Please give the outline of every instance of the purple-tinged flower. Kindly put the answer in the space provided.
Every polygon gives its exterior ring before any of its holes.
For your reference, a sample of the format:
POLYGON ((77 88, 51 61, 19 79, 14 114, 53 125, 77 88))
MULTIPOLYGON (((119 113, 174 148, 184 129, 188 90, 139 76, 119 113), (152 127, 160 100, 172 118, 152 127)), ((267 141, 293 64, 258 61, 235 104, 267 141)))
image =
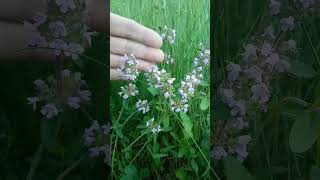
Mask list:
POLYGON ((274 16, 275 15, 279 14, 280 12, 281 3, 278 1, 274 0, 270 0, 269 7, 269 13, 274 16))
POLYGON ((69 11, 70 10, 75 10, 76 8, 76 6, 73 0, 55 0, 56 4, 60 7, 60 11, 63 13, 65 13, 69 11))
POLYGON ((64 52, 65 55, 67 56, 71 56, 73 60, 75 60, 79 58, 79 54, 80 56, 84 51, 83 47, 80 44, 76 43, 70 43, 66 48, 64 52))
POLYGON ((273 49, 271 44, 269 43, 264 42, 260 51, 262 55, 267 57, 268 56, 271 54, 272 54, 273 49))
POLYGON ((295 22, 293 21, 295 21, 294 17, 290 16, 291 17, 281 19, 280 24, 281 22, 281 30, 285 32, 287 31, 291 31, 293 30, 295 26, 295 22))
POLYGON ((118 93, 123 99, 127 99, 131 96, 135 96, 137 95, 139 91, 137 89, 136 85, 131 83, 129 83, 129 84, 123 87, 120 87, 121 91, 118 93))
POLYGON ((244 118, 242 117, 236 117, 238 118, 234 118, 230 121, 229 126, 230 127, 237 130, 241 130, 247 127, 248 127, 248 123, 244 121, 244 118))
POLYGON ((245 101, 246 100, 242 100, 242 99, 240 100, 235 102, 232 108, 230 113, 231 113, 232 116, 238 116, 236 115, 244 116, 246 112, 245 101))
POLYGON ((99 156, 101 151, 100 147, 91 147, 89 150, 89 157, 94 158, 94 157, 98 157, 99 156))
POLYGON ((304 9, 310 8, 313 4, 314 6, 315 1, 313 0, 299 0, 299 1, 304 9))
POLYGON ((45 37, 41 36, 40 34, 36 34, 36 35, 32 37, 33 38, 29 41, 28 45, 34 47, 44 47, 42 48, 48 47, 49 43, 48 45, 48 42, 45 37))
POLYGON ((228 64, 226 68, 228 72, 228 79, 229 81, 233 81, 237 80, 238 77, 240 72, 242 71, 242 69, 240 65, 232 63, 228 64))
POLYGON ((68 106, 75 109, 79 109, 80 107, 81 100, 80 97, 68 97, 67 102, 68 106))
POLYGON ((248 154, 247 149, 247 145, 251 140, 251 139, 250 135, 243 135, 238 137, 238 142, 235 147, 235 151, 237 154, 237 156, 238 160, 242 161, 246 158, 248 154))
POLYGON ((257 49, 258 49, 255 45, 251 44, 247 44, 244 48, 245 50, 244 54, 243 54, 245 59, 247 59, 251 57, 256 57, 257 55, 257 49))
POLYGON ((226 103, 229 107, 232 107, 234 105, 235 101, 233 97, 235 94, 235 92, 231 89, 229 89, 221 88, 220 92, 221 94, 222 102, 226 103))
POLYGON ((260 83, 260 84, 253 85, 251 88, 252 95, 252 99, 260 103, 266 103, 269 99, 269 92, 268 88, 264 83, 260 83))
POLYGON ((67 45, 63 40, 59 39, 55 39, 49 43, 49 47, 52 48, 56 56, 59 56, 63 50, 65 50, 67 47, 67 45))
POLYGON ((46 116, 47 119, 50 119, 57 115, 59 111, 58 110, 55 105, 56 104, 50 103, 42 107, 41 111, 40 111, 42 115, 46 116))
POLYGON ((32 24, 37 27, 46 22, 47 20, 47 15, 39 13, 31 17, 32 24))
POLYGON ((291 39, 289 40, 284 42, 288 50, 294 52, 297 50, 297 45, 295 40, 291 39))
POLYGON ((247 79, 251 79, 253 80, 257 83, 263 82, 262 81, 262 70, 258 67, 254 65, 255 66, 250 67, 249 69, 245 69, 244 71, 245 75, 249 78, 247 79))
POLYGON ((38 91, 42 91, 48 88, 48 86, 43 80, 39 79, 35 80, 33 83, 35 84, 36 88, 38 91))
POLYGON ((63 22, 61 21, 56 21, 51 23, 50 22, 48 29, 49 27, 49 31, 53 34, 51 35, 55 38, 63 37, 67 35, 67 31, 63 22))
POLYGON ((214 159, 219 160, 224 158, 228 156, 228 155, 224 148, 220 146, 216 146, 218 147, 214 147, 211 153, 211 155, 214 159))
POLYGON ((118 71, 120 71, 125 79, 135 81, 139 75, 139 72, 137 68, 137 60, 133 54, 130 54, 129 56, 125 54, 123 57, 122 57, 125 63, 118 68, 118 71))
POLYGON ((289 62, 285 61, 287 60, 282 60, 282 59, 278 61, 275 66, 275 70, 279 72, 284 72, 289 70, 290 66, 289 62))
POLYGON ((272 67, 274 67, 275 64, 279 62, 280 59, 279 54, 275 53, 272 53, 268 58, 267 56, 267 60, 266 58, 265 64, 270 65, 272 67))
POLYGON ((103 147, 104 151, 104 157, 105 155, 104 162, 106 164, 110 164, 110 148, 108 144, 107 144, 103 147))
POLYGON ((91 95, 92 95, 91 91, 87 90, 79 90, 78 93, 82 101, 90 101, 91 99, 91 95))

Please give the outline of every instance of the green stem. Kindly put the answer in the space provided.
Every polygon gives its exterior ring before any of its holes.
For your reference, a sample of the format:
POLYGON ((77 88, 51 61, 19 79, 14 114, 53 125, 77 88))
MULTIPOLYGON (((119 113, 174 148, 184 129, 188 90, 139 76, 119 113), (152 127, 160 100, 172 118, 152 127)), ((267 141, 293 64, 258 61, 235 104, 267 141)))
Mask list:
POLYGON ((147 144, 151 139, 153 136, 150 136, 150 137, 147 141, 139 151, 135 157, 131 160, 130 164, 132 164, 132 163, 138 156, 147 144))
POLYGON ((42 144, 41 143, 38 147, 38 148, 33 158, 29 172, 27 176, 26 180, 32 180, 36 170, 40 162, 44 148, 42 144))
POLYGON ((87 157, 87 154, 85 154, 81 156, 80 159, 79 159, 76 161, 70 166, 59 175, 56 180, 62 180, 69 174, 77 167, 78 167, 78 166, 81 162, 83 160, 87 157))

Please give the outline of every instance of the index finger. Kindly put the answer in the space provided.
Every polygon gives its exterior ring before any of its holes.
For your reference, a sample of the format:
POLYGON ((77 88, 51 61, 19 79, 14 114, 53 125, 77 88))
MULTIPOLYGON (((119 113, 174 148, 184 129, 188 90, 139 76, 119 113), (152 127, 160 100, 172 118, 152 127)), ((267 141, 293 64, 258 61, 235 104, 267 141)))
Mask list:
POLYGON ((154 31, 138 23, 133 20, 111 13, 110 14, 110 33, 112 36, 116 36, 129 39, 135 41, 139 42, 151 47, 156 48, 160 48, 162 45, 162 39, 160 35, 154 31))

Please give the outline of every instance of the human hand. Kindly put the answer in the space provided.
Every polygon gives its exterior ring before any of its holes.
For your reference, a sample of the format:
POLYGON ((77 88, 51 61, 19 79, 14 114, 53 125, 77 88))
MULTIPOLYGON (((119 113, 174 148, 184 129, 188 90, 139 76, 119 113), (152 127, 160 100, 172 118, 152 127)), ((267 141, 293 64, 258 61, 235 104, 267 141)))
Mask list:
POLYGON ((159 49, 162 45, 162 41, 161 36, 154 31, 130 19, 111 13, 110 14, 110 67, 111 65, 110 74, 110 80, 122 80, 125 78, 120 74, 122 73, 116 69, 125 63, 122 57, 125 54, 134 54, 137 59, 137 68, 140 70, 145 70, 147 69, 156 63, 163 61, 164 57, 164 53, 159 49))
MULTIPOLYGON (((28 42, 36 33, 32 28, 24 26, 23 21, 28 20, 33 16, 39 13, 44 13, 48 10, 47 4, 47 0, 31 0, 27 1, 23 0, 9 0, 11 1, 1 2, 0 5, 0 59, 22 59, 20 60, 29 59, 54 60, 55 56, 53 50, 45 49, 26 49, 28 46, 28 42)), ((95 31, 107 33, 109 25, 109 20, 107 14, 107 0, 88 0, 88 10, 85 16, 83 16, 84 22, 95 31)))

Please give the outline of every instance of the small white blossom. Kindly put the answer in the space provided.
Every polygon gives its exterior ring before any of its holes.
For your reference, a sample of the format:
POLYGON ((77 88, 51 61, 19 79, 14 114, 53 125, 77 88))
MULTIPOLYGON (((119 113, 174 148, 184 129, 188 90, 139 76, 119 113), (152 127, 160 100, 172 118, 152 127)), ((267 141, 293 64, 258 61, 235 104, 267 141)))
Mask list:
POLYGON ((57 115, 59 111, 58 110, 54 104, 52 103, 50 103, 48 104, 43 107, 42 107, 41 111, 40 111, 42 115, 46 116, 46 118, 50 119, 57 115))
POLYGON ((118 93, 123 99, 127 99, 131 96, 135 96, 137 95, 139 91, 137 89, 136 85, 131 83, 129 83, 129 84, 123 87, 120 87, 121 91, 118 93))
POLYGON ((142 100, 144 101, 139 100, 136 104, 136 107, 140 113, 140 111, 144 114, 146 114, 150 109, 149 105, 147 100, 142 100))

